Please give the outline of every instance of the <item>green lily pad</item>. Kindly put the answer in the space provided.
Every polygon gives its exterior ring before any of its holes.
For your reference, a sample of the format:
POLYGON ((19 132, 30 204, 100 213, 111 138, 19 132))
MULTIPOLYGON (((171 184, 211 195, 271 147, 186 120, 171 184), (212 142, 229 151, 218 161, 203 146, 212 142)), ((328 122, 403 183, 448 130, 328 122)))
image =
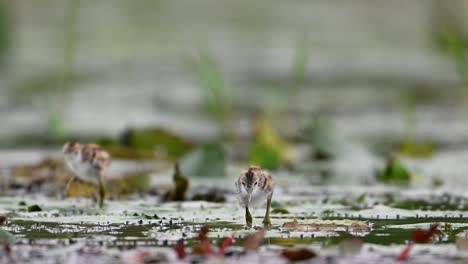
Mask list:
POLYGON ((27 209, 28 212, 37 212, 42 211, 42 208, 36 204, 30 206, 28 206, 27 209))
POLYGON ((185 175, 194 176, 201 176, 214 177, 225 176, 225 165, 226 159, 223 147, 221 144, 212 143, 214 144, 205 144, 196 149, 185 156, 180 160, 180 166, 181 170, 185 175))
POLYGON ((272 210, 271 209, 271 213, 282 214, 289 214, 289 211, 287 209, 281 208, 276 208, 272 210))
POLYGON ((163 129, 155 128, 149 128, 145 129, 129 129, 123 133, 121 141, 124 145, 132 147, 137 149, 155 151, 159 154, 174 158, 178 158, 186 154, 193 148, 193 144, 187 140, 171 132, 167 131, 163 129))

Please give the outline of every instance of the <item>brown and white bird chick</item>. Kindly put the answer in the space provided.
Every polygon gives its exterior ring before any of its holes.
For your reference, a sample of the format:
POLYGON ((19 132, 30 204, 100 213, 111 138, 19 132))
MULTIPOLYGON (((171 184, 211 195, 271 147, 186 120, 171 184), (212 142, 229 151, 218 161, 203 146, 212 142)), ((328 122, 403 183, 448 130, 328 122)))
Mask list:
POLYGON ((252 227, 252 217, 249 210, 249 206, 255 206, 260 204, 266 200, 266 213, 263 221, 264 225, 271 225, 270 216, 270 210, 273 192, 274 190, 274 181, 268 172, 255 165, 250 165, 247 170, 244 170, 235 184, 239 200, 241 205, 246 208, 246 224, 248 227, 252 227))
POLYGON ((73 180, 76 178, 86 182, 95 184, 99 186, 99 206, 102 207, 104 201, 105 191, 102 179, 104 172, 110 163, 110 154, 98 145, 94 144, 82 144, 75 142, 70 143, 66 142, 63 147, 64 158, 69 168, 74 174, 67 184, 65 192, 66 194, 73 180))

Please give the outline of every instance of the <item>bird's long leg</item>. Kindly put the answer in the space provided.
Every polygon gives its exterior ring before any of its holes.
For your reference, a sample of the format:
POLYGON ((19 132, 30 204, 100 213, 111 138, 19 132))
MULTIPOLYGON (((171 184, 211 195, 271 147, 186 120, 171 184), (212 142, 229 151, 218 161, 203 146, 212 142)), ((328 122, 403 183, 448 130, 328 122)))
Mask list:
POLYGON ((105 189, 103 184, 102 177, 101 175, 98 176, 99 192, 99 208, 102 208, 104 203, 105 193, 105 189))
POLYGON ((75 180, 76 176, 74 174, 67 183, 65 189, 64 193, 64 197, 66 197, 69 191, 69 189, 71 185, 71 183, 75 180))
POLYGON ((252 216, 249 210, 248 206, 246 206, 246 223, 247 227, 251 228, 252 227, 253 219, 252 221, 252 216))
POLYGON ((270 210, 272 198, 272 195, 268 196, 266 209, 265 216, 263 222, 264 225, 267 226, 271 225, 270 216, 270 210))

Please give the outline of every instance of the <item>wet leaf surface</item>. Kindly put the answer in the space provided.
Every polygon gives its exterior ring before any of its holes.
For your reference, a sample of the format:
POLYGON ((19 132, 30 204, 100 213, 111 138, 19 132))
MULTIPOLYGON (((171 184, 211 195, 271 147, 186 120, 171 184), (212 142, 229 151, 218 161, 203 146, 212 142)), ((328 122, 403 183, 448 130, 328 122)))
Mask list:
POLYGON ((301 249, 287 249, 282 251, 281 255, 290 261, 302 261, 307 260, 313 258, 314 258, 318 255, 315 252, 309 249, 305 249, 303 248, 301 249))

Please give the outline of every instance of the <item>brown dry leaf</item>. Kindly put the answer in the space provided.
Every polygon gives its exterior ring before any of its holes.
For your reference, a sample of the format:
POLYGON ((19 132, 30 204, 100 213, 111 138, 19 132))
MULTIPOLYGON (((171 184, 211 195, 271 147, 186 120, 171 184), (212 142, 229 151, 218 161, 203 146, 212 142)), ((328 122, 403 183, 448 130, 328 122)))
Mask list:
POLYGON ((329 223, 331 224, 325 223, 323 224, 315 225, 316 230, 325 231, 336 231, 337 227, 338 226, 334 223, 329 223))
POLYGON ((286 258, 290 261, 302 261, 310 259, 316 257, 317 255, 314 251, 307 249, 304 248, 300 249, 286 249, 282 251, 281 255, 286 258))
POLYGON ((58 179, 67 173, 64 162, 61 159, 47 158, 36 164, 26 164, 14 166, 12 169, 12 174, 15 179, 20 181, 26 184, 34 184, 39 185, 51 180, 58 179))
POLYGON ((5 216, 0 216, 0 226, 4 225, 7 219, 7 217, 5 216))
POLYGON ((456 246, 458 250, 463 251, 467 251, 468 249, 468 238, 464 236, 458 236, 456 240, 456 246))
POLYGON ((259 248, 263 241, 265 236, 265 229, 260 229, 260 230, 244 238, 244 249, 248 251, 256 250, 259 248))
MULTIPOLYGON (((345 227, 342 225, 338 225, 334 223, 321 223, 303 224, 299 224, 295 218, 292 222, 285 222, 282 227, 286 230, 291 231, 301 231, 305 232, 320 231, 336 231, 345 227)), ((371 230, 370 226, 364 223, 353 223, 349 226, 346 226, 346 231, 348 232, 352 231, 353 232, 367 232, 371 230)))
POLYGON ((96 184, 90 183, 85 182, 78 179, 75 179, 70 185, 70 187, 67 194, 69 197, 93 197, 98 192, 98 188, 96 184))
POLYGON ((282 228, 283 228, 290 231, 297 230, 299 226, 299 224, 297 220, 295 219, 291 222, 287 222, 283 223, 282 228))
POLYGON ((110 196, 117 196, 130 194, 137 193, 143 193, 149 190, 151 178, 150 175, 153 171, 151 170, 144 170, 140 171, 134 171, 130 172, 118 177, 114 177, 105 181, 105 187, 108 192, 110 196))
MULTIPOLYGON (((110 179, 104 179, 104 185, 108 196, 118 197, 118 196, 131 194, 136 193, 142 193, 148 190, 150 186, 150 173, 153 171, 146 170, 138 171, 130 172, 121 176, 117 177, 113 177, 110 179)), ((70 197, 91 197, 96 194, 98 190, 98 186, 92 183, 85 182, 78 179, 76 179, 71 183, 68 195, 70 197)), ((63 182, 64 186, 71 176, 65 176, 63 182)))
POLYGON ((349 226, 348 231, 355 232, 367 232, 371 230, 370 226, 364 223, 353 223, 349 226))

